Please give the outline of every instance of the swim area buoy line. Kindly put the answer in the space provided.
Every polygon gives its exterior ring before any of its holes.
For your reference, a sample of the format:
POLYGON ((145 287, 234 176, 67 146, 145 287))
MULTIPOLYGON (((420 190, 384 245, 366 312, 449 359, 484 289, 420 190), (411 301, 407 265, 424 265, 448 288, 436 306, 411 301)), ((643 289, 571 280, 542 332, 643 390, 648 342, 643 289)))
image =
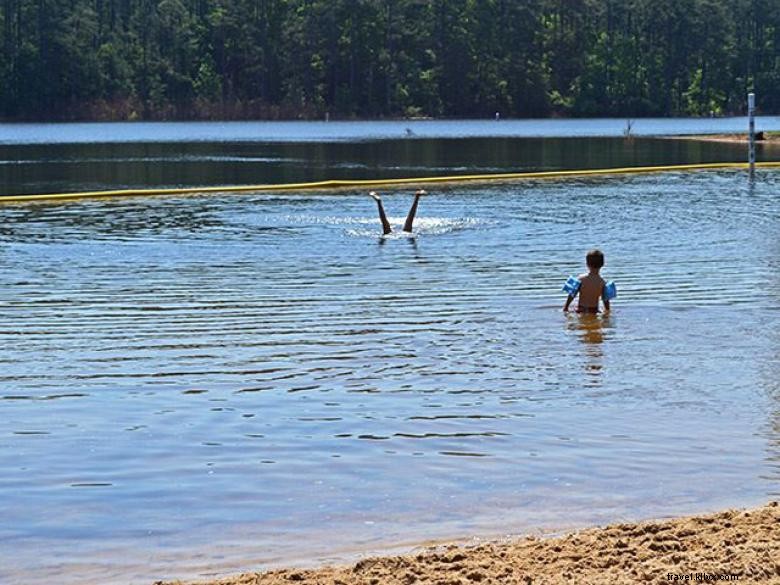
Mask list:
MULTIPOLYGON (((672 171, 688 171, 734 169, 749 169, 748 163, 740 162, 723 162, 677 165, 553 171, 444 176, 367 180, 331 180, 315 182, 234 186, 216 186, 173 188, 129 189, 66 193, 37 194, 0 196, 0 203, 20 203, 42 201, 64 201, 88 198, 118 198, 129 197, 223 193, 292 192, 297 191, 341 189, 353 189, 373 187, 398 187, 412 185, 418 185, 472 183, 487 183, 495 181, 517 181, 529 179, 550 179, 665 172, 672 171)), ((780 161, 755 163, 757 168, 780 168, 780 161)))

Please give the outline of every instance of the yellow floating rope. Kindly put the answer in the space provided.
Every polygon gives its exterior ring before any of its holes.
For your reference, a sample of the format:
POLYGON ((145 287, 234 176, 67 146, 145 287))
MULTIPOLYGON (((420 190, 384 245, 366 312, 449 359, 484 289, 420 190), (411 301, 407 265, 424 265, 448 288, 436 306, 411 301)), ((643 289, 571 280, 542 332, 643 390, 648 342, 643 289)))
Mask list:
MULTIPOLYGON (((368 187, 393 187, 409 185, 420 185, 448 183, 475 182, 508 181, 530 179, 547 179, 604 175, 650 173, 672 171, 686 171, 720 169, 748 169, 748 163, 740 162, 723 162, 679 165, 555 171, 466 175, 367 180, 332 180, 302 183, 207 187, 197 187, 154 189, 128 189, 82 192, 0 196, 0 203, 18 203, 40 201, 62 201, 86 198, 112 198, 142 196, 174 195, 217 193, 274 192, 337 189, 368 187)), ((780 161, 755 163, 757 168, 780 168, 780 161)))

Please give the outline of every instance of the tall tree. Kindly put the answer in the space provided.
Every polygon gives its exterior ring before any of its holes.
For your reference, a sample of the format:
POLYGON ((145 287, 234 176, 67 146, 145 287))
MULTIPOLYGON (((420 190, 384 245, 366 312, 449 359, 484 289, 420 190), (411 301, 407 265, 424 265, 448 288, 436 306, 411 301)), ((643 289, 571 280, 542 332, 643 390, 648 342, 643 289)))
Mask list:
POLYGON ((401 116, 490 116, 497 111, 506 116, 583 115, 701 115, 743 112, 746 90, 756 89, 759 112, 780 111, 780 3, 776 0, 447 0, 67 0, 0 0, 0 117, 7 119, 107 118, 240 117, 401 116))

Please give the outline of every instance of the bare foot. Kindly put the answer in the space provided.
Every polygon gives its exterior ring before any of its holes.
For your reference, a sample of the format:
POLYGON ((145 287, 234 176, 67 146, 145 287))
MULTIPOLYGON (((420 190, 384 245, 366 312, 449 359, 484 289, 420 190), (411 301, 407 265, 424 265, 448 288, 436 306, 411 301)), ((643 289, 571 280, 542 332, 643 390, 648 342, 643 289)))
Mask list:
POLYGON ((418 196, 423 196, 428 194, 425 190, 421 189, 420 189, 415 192, 415 196, 420 197, 418 196))
POLYGON ((381 202, 381 198, 379 196, 375 191, 371 191, 368 195, 373 198, 376 202, 381 202))

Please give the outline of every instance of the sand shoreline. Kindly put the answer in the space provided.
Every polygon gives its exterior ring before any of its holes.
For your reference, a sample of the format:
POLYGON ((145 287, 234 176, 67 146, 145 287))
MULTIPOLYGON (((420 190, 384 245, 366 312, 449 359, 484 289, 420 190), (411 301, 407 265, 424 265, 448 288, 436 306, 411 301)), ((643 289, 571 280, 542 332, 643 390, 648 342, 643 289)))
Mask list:
MULTIPOLYGON (((710 142, 735 143, 742 143, 747 144, 749 139, 747 133, 735 133, 731 134, 711 134, 689 135, 671 135, 663 136, 663 138, 677 140, 690 140, 710 142)), ((764 132, 763 137, 756 140, 756 145, 772 145, 770 146, 780 145, 780 134, 773 132, 764 132)))
MULTIPOLYGON (((669 520, 619 524, 583 530, 552 538, 526 537, 506 542, 493 542, 470 546, 446 545, 407 555, 367 558, 351 565, 323 567, 305 570, 293 568, 246 574, 214 580, 192 582, 215 585, 277 585, 295 583, 306 585, 411 585, 415 584, 450 585, 485 584, 532 585, 568 583, 575 584, 735 582, 746 583, 780 583, 780 503, 772 502, 762 507, 748 510, 735 510, 669 520)), ((159 581, 154 585, 181 585, 182 581, 166 582, 159 581)))

